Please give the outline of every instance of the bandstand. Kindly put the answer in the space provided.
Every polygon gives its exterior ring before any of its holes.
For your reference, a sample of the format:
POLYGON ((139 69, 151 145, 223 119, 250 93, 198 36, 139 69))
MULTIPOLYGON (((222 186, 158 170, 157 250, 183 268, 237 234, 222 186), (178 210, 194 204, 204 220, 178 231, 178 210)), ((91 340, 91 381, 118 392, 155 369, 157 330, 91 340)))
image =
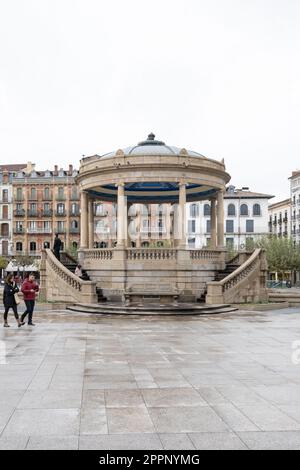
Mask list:
POLYGON ((206 283, 214 279, 216 271, 225 267, 223 194, 230 177, 225 168, 224 162, 207 158, 196 152, 167 145, 150 134, 147 139, 135 146, 122 149, 101 156, 95 155, 82 159, 77 181, 81 192, 81 241, 79 253, 80 261, 92 280, 97 282, 109 300, 134 300, 135 294, 145 298, 150 297, 155 293, 165 302, 172 301, 195 301, 205 291, 206 283), (186 202, 209 200, 211 208, 210 225, 210 247, 201 250, 189 249, 187 245, 186 222, 186 202), (128 231, 130 218, 140 216, 140 207, 145 207, 155 204, 165 207, 164 215, 165 237, 160 235, 161 247, 141 247, 141 228, 138 224, 128 231), (116 233, 115 240, 109 239, 107 248, 95 248, 94 205, 100 202, 116 204, 116 233))

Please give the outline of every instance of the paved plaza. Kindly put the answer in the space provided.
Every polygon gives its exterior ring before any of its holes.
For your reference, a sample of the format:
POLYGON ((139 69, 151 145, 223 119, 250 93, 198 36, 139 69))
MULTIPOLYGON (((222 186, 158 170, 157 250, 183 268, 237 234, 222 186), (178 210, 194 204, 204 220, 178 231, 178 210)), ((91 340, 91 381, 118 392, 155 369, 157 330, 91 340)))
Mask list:
POLYGON ((17 329, 14 320, 10 317, 11 329, 0 329, 1 346, 6 348, 6 364, 0 364, 0 449, 253 449, 268 448, 300 449, 300 362, 300 355, 292 346, 297 340, 300 348, 300 308, 268 312, 235 312, 230 314, 174 317, 105 317, 64 312, 38 312, 35 317, 37 326, 31 329, 27 326, 17 329))

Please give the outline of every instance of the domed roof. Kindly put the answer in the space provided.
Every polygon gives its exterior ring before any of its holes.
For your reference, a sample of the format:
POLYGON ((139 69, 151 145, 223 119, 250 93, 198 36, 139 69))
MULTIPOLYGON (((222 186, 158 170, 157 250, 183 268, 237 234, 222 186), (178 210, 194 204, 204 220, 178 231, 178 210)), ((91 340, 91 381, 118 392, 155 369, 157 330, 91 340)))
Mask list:
POLYGON ((155 135, 151 132, 148 136, 147 140, 140 142, 136 145, 132 146, 102 155, 100 158, 109 158, 114 156, 118 156, 122 154, 127 155, 172 155, 170 156, 179 155, 184 155, 205 158, 204 156, 197 152, 173 146, 166 145, 164 142, 155 139, 155 135))

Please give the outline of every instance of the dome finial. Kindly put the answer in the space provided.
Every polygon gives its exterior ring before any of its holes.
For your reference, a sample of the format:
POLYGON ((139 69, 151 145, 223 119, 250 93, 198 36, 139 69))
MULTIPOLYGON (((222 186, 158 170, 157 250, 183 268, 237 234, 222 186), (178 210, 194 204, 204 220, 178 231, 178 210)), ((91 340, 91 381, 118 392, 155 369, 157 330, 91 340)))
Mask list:
POLYGON ((147 140, 151 140, 151 141, 155 140, 155 136, 154 133, 151 132, 148 136, 147 140))

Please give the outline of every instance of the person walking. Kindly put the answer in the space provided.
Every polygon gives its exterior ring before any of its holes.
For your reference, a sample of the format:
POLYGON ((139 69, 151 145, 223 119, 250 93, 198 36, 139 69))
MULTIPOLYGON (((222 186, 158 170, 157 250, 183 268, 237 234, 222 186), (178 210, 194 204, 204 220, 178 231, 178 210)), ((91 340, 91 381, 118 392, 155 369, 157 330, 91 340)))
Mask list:
POLYGON ((57 233, 55 236, 53 248, 53 251, 57 259, 60 261, 60 251, 62 246, 62 242, 57 233))
POLYGON ((21 319, 22 324, 24 324, 24 320, 28 313, 28 325, 32 326, 36 326, 35 325, 32 321, 33 313, 35 305, 35 301, 36 295, 39 290, 39 287, 35 280, 35 275, 32 273, 30 273, 27 279, 25 279, 22 285, 21 290, 23 294, 26 307, 26 311, 22 314, 21 319))
POLYGON ((5 310, 4 313, 4 327, 9 327, 8 320, 7 322, 9 309, 12 308, 16 321, 17 319, 18 327, 23 326, 19 318, 17 310, 17 302, 15 294, 19 293, 19 289, 15 282, 13 272, 6 277, 3 294, 3 302, 5 310))

